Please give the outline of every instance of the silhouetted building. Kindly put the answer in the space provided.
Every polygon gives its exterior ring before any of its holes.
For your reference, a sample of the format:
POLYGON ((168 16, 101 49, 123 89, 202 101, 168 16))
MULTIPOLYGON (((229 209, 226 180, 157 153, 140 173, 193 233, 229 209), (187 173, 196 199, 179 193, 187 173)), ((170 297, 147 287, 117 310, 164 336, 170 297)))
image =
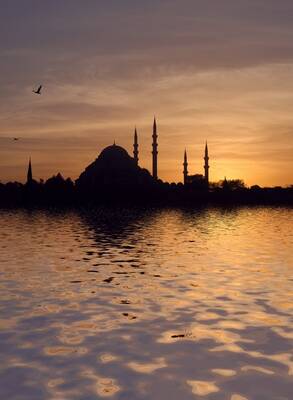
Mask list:
POLYGON ((272 188, 261 188, 255 185, 250 189, 245 186, 244 182, 238 179, 230 180, 225 179, 217 183, 209 183, 209 155, 207 141, 205 146, 204 157, 204 174, 189 175, 188 168, 187 150, 184 151, 183 172, 184 186, 180 184, 164 182, 158 179, 158 140, 156 119, 154 118, 152 139, 152 173, 138 165, 139 157, 138 135, 135 127, 132 158, 123 147, 114 144, 103 149, 98 158, 84 170, 74 184, 70 178, 64 179, 60 173, 50 178, 46 182, 42 181, 38 182, 33 179, 32 165, 30 157, 27 172, 27 184, 14 183, 0 184, 0 206, 23 205, 35 206, 52 205, 56 206, 110 204, 139 204, 188 205, 203 204, 207 202, 218 204, 293 204, 293 185, 287 188, 276 187, 272 188))
POLYGON ((138 164, 139 159, 138 155, 139 153, 138 146, 138 139, 137 130, 135 126, 134 139, 134 146, 133 144, 134 151, 133 149, 134 160, 136 164, 137 166, 138 164))
POLYGON ((152 149, 152 174, 154 179, 158 179, 158 171, 157 167, 158 159, 158 150, 157 137, 158 139, 157 130, 156 120, 154 117, 153 129, 153 133, 152 138, 153 138, 152 149))
POLYGON ((204 160, 205 160, 204 171, 204 175, 200 174, 188 175, 188 171, 187 169, 188 167, 187 154, 185 149, 184 156, 184 160, 183 164, 184 168, 183 173, 183 179, 184 185, 191 184, 196 187, 199 188, 205 188, 209 187, 209 163, 208 148, 207 143, 206 141, 204 160))
POLYGON ((29 158, 29 162, 27 174, 27 184, 31 184, 33 182, 32 167, 31 162, 31 158, 29 158))
POLYGON ((97 193, 116 192, 120 191, 121 195, 126 195, 127 190, 132 191, 139 187, 146 188, 155 182, 147 170, 139 167, 135 159, 129 156, 126 150, 114 143, 114 144, 103 149, 99 156, 93 163, 89 165, 76 181, 77 186, 79 189, 88 193, 97 193))
MULTIPOLYGON (((123 198, 128 200, 152 198, 158 197, 167 199, 169 195, 174 199, 180 191, 183 186, 180 182, 180 185, 164 183, 158 179, 158 139, 156 118, 155 117, 153 122, 152 145, 152 174, 146 169, 142 168, 138 165, 139 161, 139 152, 138 135, 136 127, 134 131, 133 152, 132 158, 125 149, 118 145, 114 144, 103 149, 97 159, 88 166, 80 175, 75 184, 69 179, 64 179, 60 173, 47 180, 45 184, 33 180, 31 157, 29 163, 27 174, 26 198, 31 200, 41 193, 45 200, 47 198, 53 203, 70 203, 72 197, 81 200, 84 198, 89 201, 94 200, 108 201, 110 199, 119 200, 123 198)), ((205 193, 209 185, 209 161, 208 146, 206 141, 204 157, 204 175, 199 174, 189 175, 188 170, 187 150, 184 151, 183 173, 184 185, 194 189, 194 193, 200 192, 205 193)))
POLYGON ((206 189, 206 182, 204 176, 201 174, 195 174, 193 175, 189 175, 187 179, 187 184, 193 185, 192 186, 196 189, 206 189))

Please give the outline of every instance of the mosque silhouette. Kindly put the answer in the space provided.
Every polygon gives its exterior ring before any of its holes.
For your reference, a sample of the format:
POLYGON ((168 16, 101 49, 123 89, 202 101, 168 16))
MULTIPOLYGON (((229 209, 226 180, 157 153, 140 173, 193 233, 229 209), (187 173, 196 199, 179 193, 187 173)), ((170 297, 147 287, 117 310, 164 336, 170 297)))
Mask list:
POLYGON ((285 187, 262 188, 256 184, 248 188, 241 179, 226 179, 216 182, 209 182, 209 156, 207 143, 205 144, 203 174, 189 174, 187 154, 186 149, 183 153, 183 183, 172 183, 164 182, 159 178, 158 159, 158 133, 156 119, 154 119, 152 137, 152 168, 151 172, 139 165, 139 149, 138 134, 136 128, 134 133, 133 152, 132 156, 122 147, 115 143, 103 149, 97 158, 83 171, 75 182, 69 178, 64 179, 60 173, 45 180, 36 181, 33 177, 32 163, 30 158, 27 173, 27 180, 24 185, 18 182, 0 183, 0 207, 27 206, 47 206, 51 207, 68 206, 89 206, 114 204, 119 206, 123 204, 140 205, 144 207, 160 205, 167 206, 188 206, 216 204, 222 205, 255 204, 277 204, 293 205, 293 185, 285 187))
MULTIPOLYGON (((136 128, 134 133, 133 156, 132 158, 123 147, 114 144, 103 149, 98 158, 85 169, 76 181, 76 187, 84 193, 92 193, 101 186, 105 189, 117 187, 133 187, 137 186, 149 188, 159 181, 158 176, 158 136, 156 119, 154 117, 152 139, 152 174, 146 169, 139 166, 139 151, 138 136, 136 128)), ((209 164, 208 147, 206 142, 204 160, 204 174, 189 175, 188 170, 187 151, 184 152, 183 173, 183 181, 184 185, 196 185, 200 187, 209 187, 209 164)), ((29 162, 27 177, 27 184, 30 184, 33 180, 31 160, 29 162)))

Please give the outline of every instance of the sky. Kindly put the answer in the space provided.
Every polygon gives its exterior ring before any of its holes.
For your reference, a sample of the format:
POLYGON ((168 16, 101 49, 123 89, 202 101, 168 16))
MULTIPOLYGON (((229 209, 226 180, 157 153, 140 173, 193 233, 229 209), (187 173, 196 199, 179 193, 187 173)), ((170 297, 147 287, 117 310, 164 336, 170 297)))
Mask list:
POLYGON ((293 0, 33 0, 0 0, 0 181, 25 181, 28 158, 32 157, 34 179, 47 178, 59 172, 74 179, 97 157, 102 149, 115 141, 132 154, 133 132, 136 124, 139 137, 140 165, 151 170, 151 139, 153 117, 157 117, 159 150, 158 172, 160 179, 172 182, 182 181, 183 153, 187 150, 190 174, 203 173, 203 160, 205 140, 209 145, 211 182, 223 179, 243 179, 247 185, 276 186, 293 185, 293 0), (40 84, 44 85, 43 93, 40 97, 31 92, 40 84))

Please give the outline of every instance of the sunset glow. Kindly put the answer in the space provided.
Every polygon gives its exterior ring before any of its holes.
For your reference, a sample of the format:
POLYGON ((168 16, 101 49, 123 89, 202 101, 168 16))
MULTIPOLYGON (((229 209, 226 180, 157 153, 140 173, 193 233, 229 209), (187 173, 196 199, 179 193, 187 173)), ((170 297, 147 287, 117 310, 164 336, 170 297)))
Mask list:
POLYGON ((155 114, 158 122, 158 178, 172 182, 182 181, 183 151, 187 148, 190 173, 203 173, 203 161, 205 140, 209 143, 211 181, 239 178, 244 180, 248 185, 259 184, 263 186, 286 185, 292 184, 293 156, 293 24, 293 3, 288 0, 277 2, 273 0, 169 1, 162 0, 152 1, 117 0, 97 1, 52 1, 48 2, 5 0, 1 3, 0 108, 0 181, 5 182, 11 180, 25 181, 28 158, 32 157, 35 179, 46 178, 58 172, 76 179, 86 166, 96 158, 102 149, 115 141, 132 153, 133 135, 135 124, 138 130, 140 165, 151 170, 152 121, 155 114), (31 90, 40 84, 44 85, 43 96, 35 96, 31 90), (14 136, 21 139, 13 142, 14 136))

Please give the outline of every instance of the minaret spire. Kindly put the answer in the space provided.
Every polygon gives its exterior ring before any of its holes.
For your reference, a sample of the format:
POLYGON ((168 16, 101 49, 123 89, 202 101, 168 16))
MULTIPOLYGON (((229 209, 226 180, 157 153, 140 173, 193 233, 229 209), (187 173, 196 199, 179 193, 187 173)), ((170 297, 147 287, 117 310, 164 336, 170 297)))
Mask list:
POLYGON ((138 155, 139 153, 138 146, 138 139, 137 130, 135 126, 134 137, 134 141, 133 148, 134 148, 133 152, 134 156, 134 160, 136 164, 137 166, 138 164, 139 159, 138 155))
POLYGON ((157 129, 156 118, 154 117, 153 129, 153 133, 152 138, 153 138, 152 149, 152 171, 153 177, 154 179, 158 179, 157 166, 158 147, 157 140, 158 136, 157 133, 157 129))
POLYGON ((27 174, 27 184, 31 183, 33 180, 32 172, 31 157, 29 158, 29 162, 27 174))
POLYGON ((187 153, 185 148, 184 156, 184 160, 183 164, 184 168, 183 173, 183 178, 184 178, 183 180, 185 186, 187 184, 188 172, 188 168, 187 153))
POLYGON ((209 184, 209 162, 208 147, 207 140, 206 143, 205 147, 205 151, 204 162, 205 160, 204 168, 204 172, 205 180, 208 187, 209 184))

